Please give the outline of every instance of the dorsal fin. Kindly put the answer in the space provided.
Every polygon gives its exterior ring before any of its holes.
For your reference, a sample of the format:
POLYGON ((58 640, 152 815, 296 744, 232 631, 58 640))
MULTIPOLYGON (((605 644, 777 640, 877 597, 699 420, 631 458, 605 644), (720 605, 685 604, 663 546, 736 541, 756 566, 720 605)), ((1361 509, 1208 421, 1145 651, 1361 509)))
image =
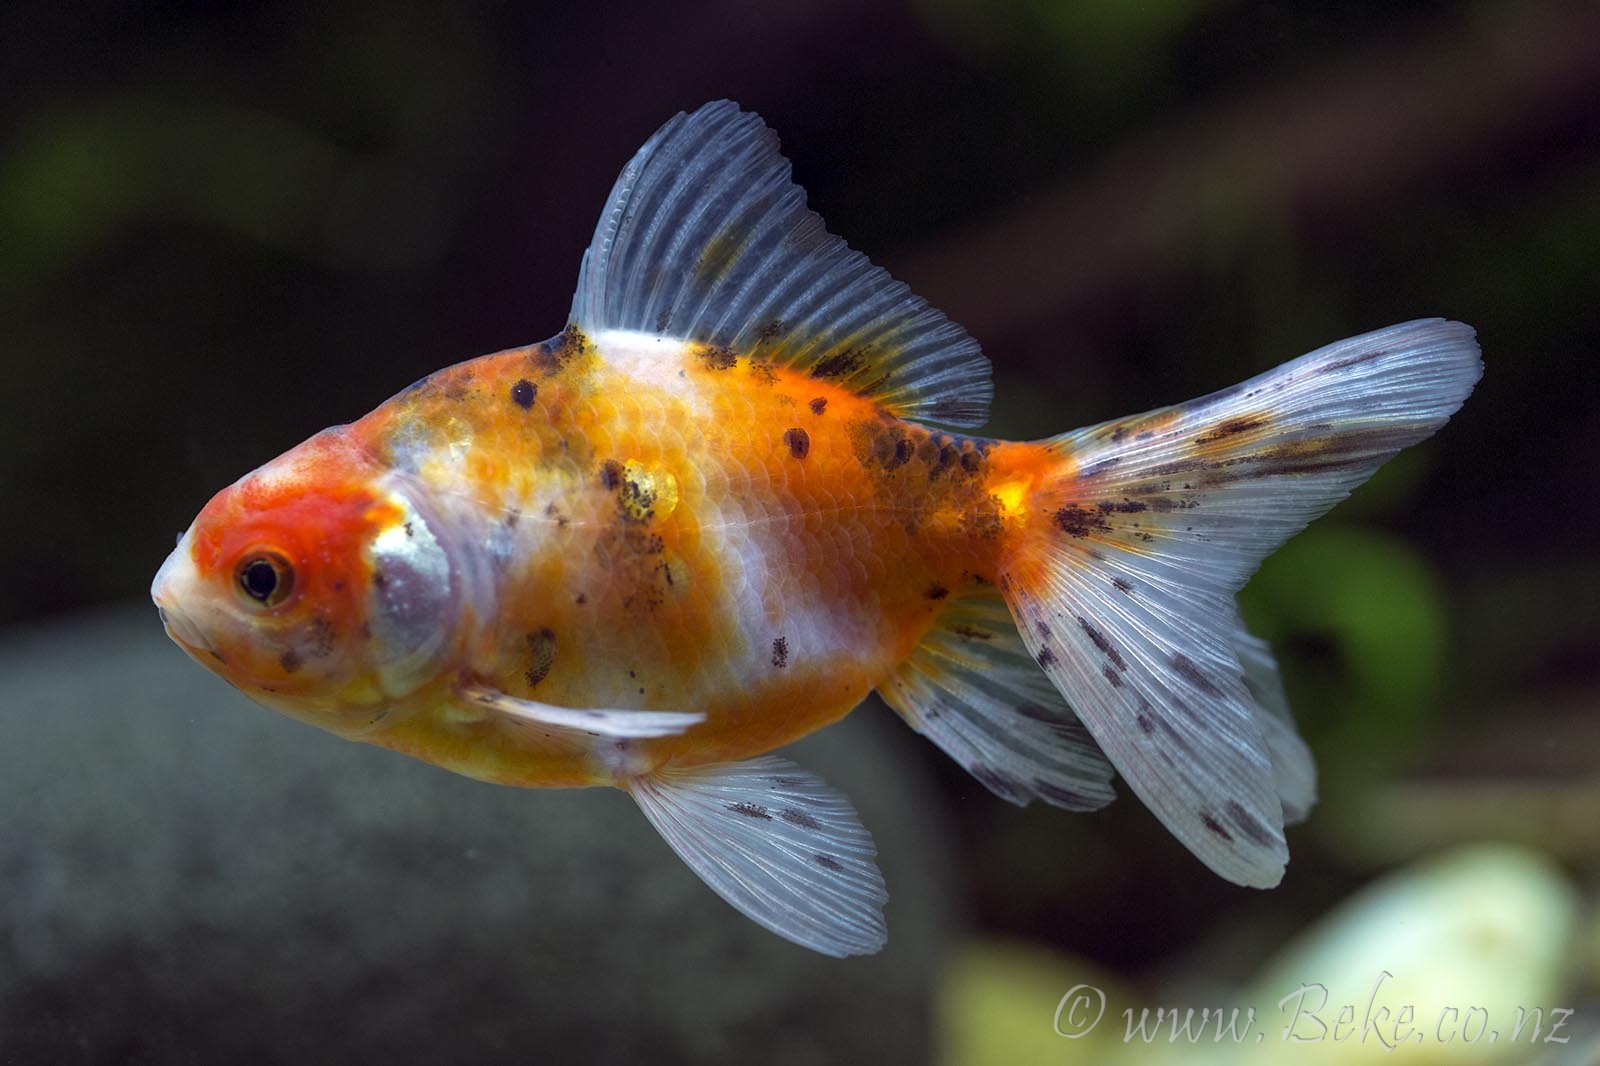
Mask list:
POLYGON ((880 403, 896 415, 971 429, 986 421, 992 390, 988 360, 964 331, 827 230, 791 177, 790 163, 780 154, 777 137, 757 116, 724 99, 674 117, 649 139, 624 169, 613 189, 581 268, 571 319, 594 338, 610 330, 651 333, 724 349, 836 382, 880 403))

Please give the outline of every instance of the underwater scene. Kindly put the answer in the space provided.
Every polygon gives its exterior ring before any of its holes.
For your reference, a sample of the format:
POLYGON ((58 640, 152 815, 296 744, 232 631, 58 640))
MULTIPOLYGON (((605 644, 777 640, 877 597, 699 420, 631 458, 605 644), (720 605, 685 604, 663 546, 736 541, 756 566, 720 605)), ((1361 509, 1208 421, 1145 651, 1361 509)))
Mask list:
POLYGON ((0 104, 0 301, 12 387, 1 430, 0 585, 0 1063, 928 1063, 940 1066, 1352 1063, 1600 1065, 1600 456, 1591 434, 1600 370, 1600 10, 1587 3, 1070 3, 1053 0, 656 4, 21 4, 0 11, 0 50, 13 87, 0 104))

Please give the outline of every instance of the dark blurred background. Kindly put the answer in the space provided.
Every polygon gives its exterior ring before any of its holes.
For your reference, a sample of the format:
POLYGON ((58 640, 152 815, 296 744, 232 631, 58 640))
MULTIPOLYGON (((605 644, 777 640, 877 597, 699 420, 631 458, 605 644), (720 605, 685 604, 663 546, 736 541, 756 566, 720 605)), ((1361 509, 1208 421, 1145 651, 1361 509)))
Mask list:
POLYGON ((958 862, 948 873, 980 938, 1021 938, 1136 978, 1172 972, 1203 953, 1208 968, 1243 978, 1268 949, 1378 871, 1460 841, 1506 839, 1546 854, 1592 898, 1600 857, 1600 467, 1592 414, 1600 392, 1600 8, 1591 3, 1164 0, 1129 5, 980 0, 438 5, 334 0, 316 4, 18 3, 0 9, 0 315, 9 386, 0 425, 0 622, 17 632, 49 616, 141 597, 173 538, 213 491, 325 426, 357 417, 412 380, 452 361, 553 335, 564 323, 580 255, 617 169, 671 113, 726 96, 765 116, 829 225, 975 334, 997 367, 994 436, 1037 436, 1201 394, 1342 336, 1429 314, 1476 325, 1488 371, 1460 415, 1268 563, 1244 596, 1249 620, 1280 649, 1292 700, 1324 773, 1322 808, 1290 840, 1296 859, 1284 887, 1264 896, 1207 877, 1134 801, 1092 816, 1007 808, 925 746, 905 745, 941 783, 958 862))

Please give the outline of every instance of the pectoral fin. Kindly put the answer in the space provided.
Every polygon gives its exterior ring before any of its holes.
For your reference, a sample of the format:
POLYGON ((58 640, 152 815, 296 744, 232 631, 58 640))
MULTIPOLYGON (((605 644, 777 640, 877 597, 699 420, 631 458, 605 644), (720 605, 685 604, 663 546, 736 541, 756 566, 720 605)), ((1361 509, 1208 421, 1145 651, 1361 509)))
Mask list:
POLYGON ((468 685, 459 690, 461 697, 472 706, 497 716, 554 731, 618 738, 645 738, 675 735, 704 720, 704 714, 620 709, 568 708, 510 696, 487 685, 468 685))
POLYGON ((817 952, 836 957, 876 953, 887 940, 882 908, 888 899, 883 880, 874 862, 875 846, 846 797, 812 774, 779 757, 765 756, 740 762, 683 768, 665 768, 635 779, 625 786, 652 824, 684 861, 715 891, 745 915, 776 934, 817 952))

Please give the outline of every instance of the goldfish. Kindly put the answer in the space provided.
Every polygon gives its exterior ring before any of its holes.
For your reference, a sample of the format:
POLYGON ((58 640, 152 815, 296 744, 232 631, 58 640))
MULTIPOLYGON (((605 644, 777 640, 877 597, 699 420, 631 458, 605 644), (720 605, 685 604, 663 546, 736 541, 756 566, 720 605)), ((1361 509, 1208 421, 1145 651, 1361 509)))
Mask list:
POLYGON ((845 716, 873 693, 1001 799, 1090 812, 1112 801, 1116 775, 1205 867, 1242 886, 1276 886, 1288 863, 1284 827, 1306 818, 1316 796, 1314 759, 1295 729, 1270 647, 1243 628, 1235 595, 1264 558, 1402 449, 1432 435, 1465 401, 1483 369, 1473 329, 1441 318, 1413 321, 1335 343, 1201 399, 1030 442, 978 437, 993 395, 990 367, 973 338, 823 226, 761 118, 722 100, 670 119, 622 170, 583 256, 570 317, 555 337, 440 369, 352 423, 324 430, 215 494, 156 573, 151 592, 168 635, 191 657, 266 707, 334 733, 501 786, 621 788, 690 868, 731 905, 772 932, 828 956, 872 954, 886 943, 886 890, 872 840, 846 796, 775 750, 845 716))

